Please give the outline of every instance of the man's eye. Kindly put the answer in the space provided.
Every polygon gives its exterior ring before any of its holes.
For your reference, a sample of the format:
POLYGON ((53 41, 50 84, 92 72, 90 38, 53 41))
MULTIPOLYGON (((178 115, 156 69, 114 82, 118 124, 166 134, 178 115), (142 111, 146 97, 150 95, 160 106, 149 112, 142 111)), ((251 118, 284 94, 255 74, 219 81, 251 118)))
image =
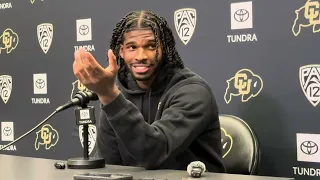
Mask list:
POLYGON ((149 45, 150 50, 151 49, 155 49, 156 48, 156 44, 151 44, 153 45, 149 45))

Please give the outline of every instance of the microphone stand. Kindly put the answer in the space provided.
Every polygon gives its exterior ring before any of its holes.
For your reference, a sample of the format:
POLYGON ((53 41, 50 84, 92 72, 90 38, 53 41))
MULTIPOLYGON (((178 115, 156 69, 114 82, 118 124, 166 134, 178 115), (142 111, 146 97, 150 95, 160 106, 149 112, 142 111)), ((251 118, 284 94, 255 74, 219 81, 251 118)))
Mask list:
POLYGON ((68 168, 71 169, 90 169, 101 168, 105 167, 105 161, 103 158, 93 157, 89 157, 89 153, 88 151, 89 147, 88 142, 88 128, 89 124, 95 124, 95 115, 94 108, 95 107, 91 106, 88 107, 86 103, 81 103, 81 106, 80 106, 75 109, 76 123, 78 126, 83 125, 83 157, 74 158, 68 159, 67 164, 68 168))

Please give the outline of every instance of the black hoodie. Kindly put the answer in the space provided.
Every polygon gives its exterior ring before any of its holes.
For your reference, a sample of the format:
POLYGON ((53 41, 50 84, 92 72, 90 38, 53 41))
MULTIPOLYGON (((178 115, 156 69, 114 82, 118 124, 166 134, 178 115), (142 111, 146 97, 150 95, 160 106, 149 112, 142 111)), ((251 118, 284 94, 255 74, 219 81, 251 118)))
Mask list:
POLYGON ((111 164, 131 166, 139 166, 149 169, 171 169, 186 170, 189 163, 198 160, 203 162, 209 172, 226 172, 222 160, 222 154, 220 125, 218 117, 218 108, 213 94, 208 84, 200 77, 187 68, 184 69, 170 70, 160 72, 149 90, 140 89, 136 82, 131 75, 118 77, 118 86, 121 92, 115 100, 106 105, 102 105, 97 133, 97 142, 98 152, 105 160, 107 164, 111 164))

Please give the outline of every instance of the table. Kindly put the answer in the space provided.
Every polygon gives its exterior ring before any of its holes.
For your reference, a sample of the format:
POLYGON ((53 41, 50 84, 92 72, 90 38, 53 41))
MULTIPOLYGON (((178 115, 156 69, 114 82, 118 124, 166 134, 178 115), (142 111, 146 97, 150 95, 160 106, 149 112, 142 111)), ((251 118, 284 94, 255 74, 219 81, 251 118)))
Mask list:
POLYGON ((3 180, 73 180, 73 174, 79 174, 89 172, 97 172, 104 173, 108 172, 117 173, 124 173, 133 175, 134 179, 139 178, 144 178, 146 177, 153 178, 156 180, 189 180, 193 179, 206 180, 270 180, 292 180, 295 178, 283 178, 273 177, 257 176, 237 175, 231 174, 213 173, 209 173, 205 172, 201 178, 194 178, 190 177, 186 171, 170 170, 145 170, 139 167, 123 166, 108 165, 104 168, 96 169, 68 169, 66 166, 66 169, 57 169, 53 166, 55 162, 61 162, 68 163, 65 161, 60 161, 56 160, 46 159, 27 157, 16 156, 10 155, 0 155, 0 179, 3 180))

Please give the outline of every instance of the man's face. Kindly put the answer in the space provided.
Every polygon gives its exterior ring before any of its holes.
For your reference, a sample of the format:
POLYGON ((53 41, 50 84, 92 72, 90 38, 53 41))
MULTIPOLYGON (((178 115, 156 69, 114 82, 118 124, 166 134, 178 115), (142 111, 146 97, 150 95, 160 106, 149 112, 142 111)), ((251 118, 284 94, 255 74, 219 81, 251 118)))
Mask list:
POLYGON ((155 60, 156 54, 156 40, 154 34, 152 30, 134 30, 124 34, 124 41, 120 49, 120 56, 124 59, 125 63, 132 74, 137 81, 147 81, 153 78, 156 74, 156 69, 161 61, 162 57, 161 44, 158 45, 158 61, 155 60))

